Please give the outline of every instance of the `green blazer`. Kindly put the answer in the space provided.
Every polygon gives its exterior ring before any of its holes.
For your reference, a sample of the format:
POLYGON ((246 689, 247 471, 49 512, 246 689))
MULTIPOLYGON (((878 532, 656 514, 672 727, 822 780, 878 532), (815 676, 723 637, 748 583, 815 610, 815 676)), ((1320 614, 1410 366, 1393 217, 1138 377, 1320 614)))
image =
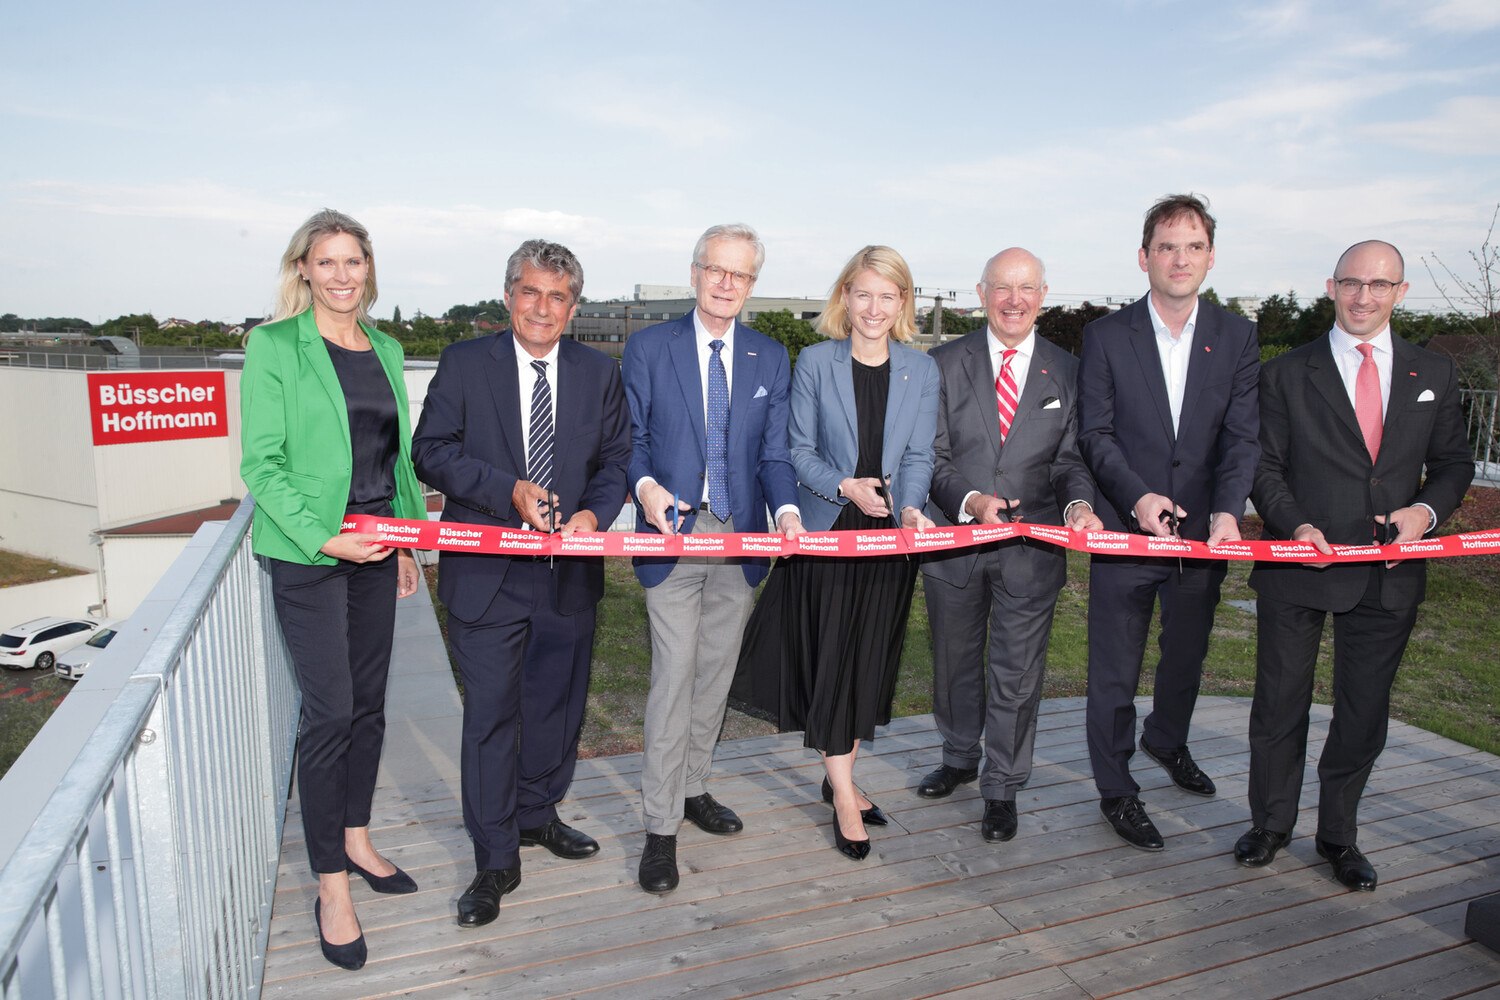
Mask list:
MULTIPOLYGON (((334 565, 337 560, 318 551, 340 529, 351 484, 352 453, 347 406, 338 378, 310 309, 296 316, 254 328, 249 338, 241 387, 242 445, 241 477, 256 501, 252 543, 255 553, 305 565, 334 565)), ((391 383, 397 406, 399 442, 394 472, 396 487, 393 509, 394 517, 426 519, 425 503, 411 463, 409 403, 403 376, 403 350, 396 340, 361 324, 391 383)))

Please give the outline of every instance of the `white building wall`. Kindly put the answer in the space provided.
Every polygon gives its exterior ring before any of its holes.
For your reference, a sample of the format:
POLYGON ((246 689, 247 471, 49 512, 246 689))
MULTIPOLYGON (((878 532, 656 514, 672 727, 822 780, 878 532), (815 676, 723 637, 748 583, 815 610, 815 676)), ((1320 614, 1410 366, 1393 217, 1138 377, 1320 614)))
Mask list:
POLYGON ((92 617, 97 613, 89 610, 100 603, 100 583, 97 573, 87 574, 0 588, 0 630, 41 617, 50 616, 73 617, 92 617))
POLYGON ((133 614, 191 539, 187 536, 115 536, 104 537, 102 548, 102 572, 107 614, 111 619, 122 620, 133 614))
POLYGON ((97 528, 97 496, 94 466, 90 460, 91 438, 86 382, 82 372, 0 368, 0 515, 0 547, 93 570, 98 564, 88 533, 97 528))

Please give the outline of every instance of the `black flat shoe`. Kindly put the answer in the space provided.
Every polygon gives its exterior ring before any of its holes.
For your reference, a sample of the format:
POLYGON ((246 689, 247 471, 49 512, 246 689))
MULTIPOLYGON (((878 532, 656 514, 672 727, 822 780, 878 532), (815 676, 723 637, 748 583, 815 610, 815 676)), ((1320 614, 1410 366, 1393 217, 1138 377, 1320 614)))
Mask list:
POLYGON ((984 839, 989 842, 1006 842, 1014 838, 1018 829, 1018 816, 1014 800, 986 800, 981 826, 981 832, 984 839))
POLYGON ((1192 794, 1208 797, 1216 795, 1216 787, 1213 781, 1198 767, 1186 745, 1166 750, 1154 748, 1147 743, 1143 734, 1140 741, 1140 746, 1144 753, 1165 769, 1177 787, 1192 794))
POLYGON ((676 836, 647 833, 645 846, 638 868, 638 883, 644 891, 657 895, 663 895, 674 890, 679 885, 679 874, 676 861, 676 836))
POLYGON ((833 825, 837 850, 846 857, 852 860, 861 861, 868 857, 871 847, 869 839, 859 840, 850 840, 843 835, 836 814, 833 825))
POLYGON ((353 941, 342 945, 331 944, 323 936, 321 928, 321 899, 315 901, 315 922, 317 927, 322 953, 326 960, 337 966, 350 971, 360 970, 367 961, 367 945, 363 934, 353 941))
MULTIPOLYGON (((888 826, 889 822, 887 817, 872 801, 870 807, 861 811, 862 821, 868 825, 888 826)), ((822 781, 822 795, 824 802, 832 806, 834 799, 833 791, 827 776, 822 781)))
POLYGON ((1146 813, 1139 799, 1134 796, 1102 798, 1100 804, 1101 812, 1118 836, 1132 847, 1147 851, 1160 851, 1164 849, 1164 842, 1159 832, 1146 813))
POLYGON ((684 818, 693 823, 705 832, 717 835, 730 835, 738 833, 743 829, 743 823, 734 811, 718 802, 707 792, 684 800, 684 818))
POLYGON ((374 892, 386 894, 406 894, 418 892, 418 886, 410 876, 397 866, 393 874, 386 876, 378 876, 364 869, 352 860, 347 860, 347 872, 361 876, 374 892))

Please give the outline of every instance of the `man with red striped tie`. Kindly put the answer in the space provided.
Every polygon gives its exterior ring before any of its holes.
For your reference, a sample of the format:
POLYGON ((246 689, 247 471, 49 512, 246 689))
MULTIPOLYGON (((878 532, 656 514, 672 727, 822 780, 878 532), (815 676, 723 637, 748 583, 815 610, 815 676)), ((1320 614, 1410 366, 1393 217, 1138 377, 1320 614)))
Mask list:
MULTIPOLYGON (((1037 335, 1034 325, 1047 293, 1043 262, 1026 250, 1011 247, 989 260, 977 289, 988 318, 987 327, 929 352, 939 368, 941 388, 927 516, 939 524, 1015 520, 1067 526, 1076 531, 1098 530, 1102 524, 1093 511, 1094 488, 1077 448, 1076 358, 1037 335)), ((1037 711, 1055 603, 1067 575, 1064 549, 1024 539, 936 555, 923 564, 924 586, 934 646, 934 712, 943 740, 942 764, 920 781, 918 795, 940 799, 978 776, 985 807, 980 833, 990 842, 1008 841, 1018 831, 1016 796, 1030 776, 1037 711)))

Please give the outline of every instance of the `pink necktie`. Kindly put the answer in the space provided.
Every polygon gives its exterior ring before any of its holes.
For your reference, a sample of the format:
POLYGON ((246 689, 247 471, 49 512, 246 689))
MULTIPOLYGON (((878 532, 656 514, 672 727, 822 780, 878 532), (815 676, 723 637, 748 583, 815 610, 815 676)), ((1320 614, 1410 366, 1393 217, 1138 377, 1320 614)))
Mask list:
POLYGON ((1003 444, 1007 436, 1015 416, 1018 400, 1018 389, 1011 370, 1011 362, 1017 351, 1013 349, 1005 349, 1002 356, 1002 366, 995 383, 998 407, 1000 436, 1003 444))
POLYGON ((1363 358, 1357 372, 1355 398, 1355 413, 1372 463, 1377 458, 1383 434, 1381 392, 1378 370, 1372 356, 1373 348, 1371 344, 1358 344, 1357 348, 1363 358))

